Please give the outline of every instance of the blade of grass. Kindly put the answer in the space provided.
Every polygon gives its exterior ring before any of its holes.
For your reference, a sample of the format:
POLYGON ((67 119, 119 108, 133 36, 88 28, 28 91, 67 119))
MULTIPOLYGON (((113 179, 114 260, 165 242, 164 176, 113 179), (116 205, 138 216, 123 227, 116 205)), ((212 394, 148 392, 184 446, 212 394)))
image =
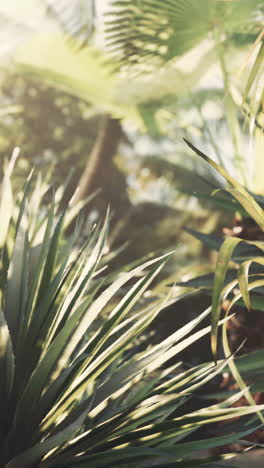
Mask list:
MULTIPOLYGON (((235 361, 234 360, 229 362, 229 367, 231 371, 234 378, 241 389, 245 391, 245 396, 252 407, 256 405, 255 401, 250 392, 247 386, 237 368, 235 361)), ((222 339, 224 352, 226 356, 230 355, 230 349, 228 339, 227 327, 223 324, 222 333, 222 339)), ((231 302, 226 312, 226 316, 228 315, 235 303, 242 295, 242 293, 238 293, 231 302)), ((260 281, 256 281, 248 286, 249 290, 264 285, 264 280, 260 281)), ((264 423, 264 417, 260 411, 256 409, 256 412, 261 422, 264 423)))
MULTIPOLYGON (((0 416, 1 428, 5 427, 7 416, 6 411, 8 411, 7 402, 9 402, 10 396, 12 389, 14 377, 14 355, 12 347, 12 344, 7 324, 5 320, 4 315, 0 308, 0 374, 1 378, 0 395, 0 416)), ((0 442, 2 435, 2 430, 0 430, 0 442)))
POLYGON ((235 190, 230 191, 232 194, 239 202, 256 222, 258 224, 262 231, 264 231, 264 216, 263 211, 261 208, 251 195, 244 188, 237 180, 232 177, 220 166, 192 144, 184 138, 184 140, 189 147, 198 155, 206 161, 213 167, 233 186, 235 190))
POLYGON ((16 160, 19 155, 19 148, 15 148, 12 155, 11 159, 4 173, 1 189, 0 212, 1 225, 0 238, 0 249, 4 246, 5 242, 11 217, 12 217, 14 205, 13 201, 13 197, 11 181, 11 176, 16 160))
POLYGON ((235 248, 241 241, 241 239, 232 237, 226 239, 222 245, 219 252, 216 265, 212 298, 212 313, 211 322, 212 326, 211 337, 211 346, 213 357, 216 363, 217 350, 217 346, 218 326, 221 309, 221 296, 224 285, 225 278, 228 270, 230 260, 233 252, 235 248))
POLYGON ((264 258, 262 257, 256 257, 252 259, 242 263, 238 271, 238 282, 242 297, 245 304, 248 310, 249 311, 251 307, 250 298, 248 287, 248 279, 249 269, 252 264, 253 263, 257 263, 261 265, 264 265, 264 258))

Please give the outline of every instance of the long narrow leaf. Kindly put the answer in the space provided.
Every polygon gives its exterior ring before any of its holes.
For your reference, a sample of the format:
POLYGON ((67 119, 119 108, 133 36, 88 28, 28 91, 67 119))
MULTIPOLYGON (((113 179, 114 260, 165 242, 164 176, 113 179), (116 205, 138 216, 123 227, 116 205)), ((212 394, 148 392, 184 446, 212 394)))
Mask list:
POLYGON ((218 325, 221 308, 221 299, 220 299, 224 284, 225 278, 229 265, 230 260, 233 252, 235 248, 242 240, 238 238, 227 238, 221 247, 218 256, 215 273, 213 292, 212 301, 212 317, 211 321, 212 325, 211 340, 211 344, 213 356, 216 361, 217 349, 217 343, 218 325))
POLYGON ((264 232, 264 216, 263 211, 256 201, 254 199, 243 187, 239 182, 228 174, 224 169, 198 149, 192 144, 185 139, 184 140, 186 143, 195 153, 201 157, 206 161, 220 173, 230 184, 235 190, 229 190, 232 194, 252 217, 264 232))

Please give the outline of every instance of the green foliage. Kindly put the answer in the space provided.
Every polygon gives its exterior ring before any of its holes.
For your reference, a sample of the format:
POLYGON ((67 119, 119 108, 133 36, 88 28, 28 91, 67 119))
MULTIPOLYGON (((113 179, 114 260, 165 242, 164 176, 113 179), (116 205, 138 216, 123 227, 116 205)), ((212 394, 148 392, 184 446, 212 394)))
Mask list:
MULTIPOLYGON (((226 366, 226 362, 204 364, 186 370, 178 360, 168 367, 167 362, 188 346, 209 332, 209 327, 192 331, 210 312, 210 308, 160 343, 139 349, 135 347, 136 341, 167 302, 156 300, 146 304, 143 296, 163 266, 167 256, 152 260, 118 275, 114 281, 102 276, 101 263, 106 245, 108 217, 102 227, 94 230, 85 246, 81 250, 73 248, 74 238, 63 242, 63 224, 69 214, 59 215, 56 210, 56 194, 44 218, 40 217, 41 206, 37 200, 41 200, 40 186, 33 187, 30 177, 19 203, 10 203, 6 215, 6 226, 2 240, 1 279, 2 307, 0 317, 0 433, 1 467, 7 468, 44 466, 48 467, 81 466, 99 467, 132 466, 184 466, 209 464, 219 457, 195 460, 196 451, 234 442, 251 432, 256 426, 251 424, 243 431, 202 439, 194 435, 195 431, 207 424, 248 415, 263 407, 228 407, 242 395, 236 395, 219 404, 191 412, 184 406, 201 386, 215 376, 226 366), (109 310, 105 319, 101 318, 106 306, 109 310), (34 205, 36 210, 35 217, 30 210, 34 205), (184 440, 192 433, 192 441, 184 440), (129 314, 137 303, 137 310, 129 314)), ((7 170, 5 185, 10 182, 13 161, 7 170)))
MULTIPOLYGON (((263 240, 264 225, 264 210, 255 200, 262 197, 254 197, 242 186, 206 155, 192 145, 187 142, 198 155, 204 159, 221 174, 229 184, 227 192, 239 202, 249 217, 258 228, 257 232, 258 238, 247 240, 237 237, 228 237, 219 242, 218 238, 197 233, 193 233, 218 251, 218 255, 214 274, 206 277, 199 277, 184 284, 186 286, 208 288, 212 295, 212 314, 211 321, 212 325, 211 338, 212 353, 215 360, 217 356, 218 332, 219 320, 223 302, 228 298, 229 304, 225 311, 226 318, 237 303, 241 303, 247 308, 249 314, 251 308, 264 311, 264 283, 263 276, 264 254, 264 241, 259 239, 259 235, 263 240), (233 265, 233 269, 229 269, 231 260, 233 265)), ((254 406, 255 402, 243 379, 257 375, 259 359, 262 359, 262 353, 253 352, 235 361, 229 363, 230 369, 238 385, 245 390, 245 396, 250 404, 254 406), (246 368, 242 363, 246 361, 246 368)), ((225 323, 222 328, 222 344, 226 356, 230 355, 227 327, 225 323)), ((258 411, 258 416, 263 423, 263 415, 258 411)))
MULTIPOLYGON (((238 284, 240 288, 240 294, 234 299, 234 303, 242 297, 248 309, 250 307, 250 303, 248 287, 248 279, 249 269, 254 262, 259 265, 263 265, 263 243, 259 241, 246 241, 237 237, 230 237, 219 243, 219 240, 209 236, 199 235, 200 238, 203 239, 219 251, 214 280, 213 293, 212 318, 212 347, 214 356, 216 356, 217 323, 219 319, 220 310, 222 302, 230 292, 230 284, 227 285, 224 293, 224 283, 231 258, 234 259, 242 255, 241 251, 235 255, 236 249, 239 243, 244 242, 246 245, 246 252, 248 244, 251 248, 250 254, 245 252, 245 245, 243 248, 243 255, 248 255, 243 260, 238 271, 238 284), (257 248, 258 256, 252 256, 252 246, 255 253, 257 248)), ((248 215, 259 227, 262 232, 264 231, 264 212, 261 206, 257 202, 255 198, 238 182, 216 163, 190 143, 186 141, 189 146, 201 157, 205 160, 224 177, 229 184, 230 188, 226 188, 227 192, 238 201, 248 215)), ((257 287, 262 287, 264 284, 261 280, 256 283, 257 287)), ((231 290, 236 286, 237 282, 232 282, 231 290)), ((259 273, 259 278, 261 277, 261 273, 259 273)))
POLYGON ((264 6, 262 0, 235 0, 231 1, 215 0, 202 0, 198 2, 194 0, 139 0, 133 3, 129 0, 113 0, 109 14, 110 18, 106 25, 106 32, 109 47, 123 65, 144 63, 149 59, 155 60, 160 59, 167 61, 188 51, 199 43, 217 29, 231 34, 235 32, 242 31, 248 32, 248 26, 253 27, 259 20, 253 15, 264 6))
POLYGON ((25 77, 17 73, 6 72, 1 75, 1 102, 7 106, 6 115, 2 115, 0 126, 0 159, 12 154, 14 146, 21 148, 20 156, 15 167, 15 173, 16 179, 22 179, 22 183, 32 166, 39 172, 50 173, 54 184, 60 185, 72 175, 71 183, 67 190, 73 194, 81 172, 91 150, 98 131, 98 119, 89 105, 83 101, 53 88, 40 81, 25 77), (14 102, 16 107, 13 113, 14 102))
MULTIPOLYGON (((196 430, 207 424, 253 414, 264 408, 256 406, 240 375, 250 362, 252 371, 259 371, 260 356, 253 366, 255 355, 235 365, 228 346, 225 319, 222 327, 224 349, 231 371, 244 391, 219 404, 192 412, 188 407, 196 390, 226 367, 226 362, 204 364, 187 370, 177 359, 178 353, 210 331, 209 327, 192 332, 209 313, 209 309, 158 345, 138 348, 138 338, 166 304, 154 298, 146 305, 145 294, 163 266, 165 257, 149 261, 126 272, 109 276, 104 272, 108 219, 101 228, 93 229, 87 244, 80 250, 74 245, 79 233, 78 227, 74 237, 65 241, 63 233, 69 222, 69 213, 59 214, 57 193, 47 198, 53 200, 42 209, 40 188, 32 189, 31 177, 17 203, 13 200, 10 177, 13 162, 5 176, 0 212, 3 217, 1 280, 2 311, 0 317, 0 380, 5 384, 1 387, 0 402, 1 428, 0 433, 1 467, 41 466, 54 467, 73 466, 106 467, 191 466, 214 463, 214 458, 195 460, 197 451, 237 441, 252 431, 259 422, 249 423, 244 430, 235 434, 225 426, 225 435, 202 438, 196 430), (227 408, 240 399, 245 394, 252 407, 227 408), (170 358, 176 359, 171 366, 167 367, 170 358)), ((215 48, 206 52, 192 73, 174 69, 163 69, 154 77, 128 84, 128 75, 118 75, 115 66, 93 47, 86 47, 76 52, 82 41, 82 15, 72 24, 72 8, 59 10, 67 1, 41 3, 50 5, 50 13, 65 34, 42 35, 24 44, 16 58, 22 69, 71 94, 119 117, 132 119, 159 133, 156 117, 157 112, 168 107, 172 117, 180 96, 188 95, 215 61, 215 48), (78 38, 69 45, 69 35, 78 38)), ((160 1, 130 2, 124 1, 114 2, 117 21, 110 19, 107 34, 119 61, 134 64, 150 58, 156 64, 184 54, 214 33, 224 78, 229 122, 235 149, 235 156, 240 158, 237 127, 238 122, 223 51, 228 42, 219 40, 223 31, 226 38, 245 31, 259 31, 258 16, 251 15, 264 3, 260 1, 160 1)), ((213 280, 212 347, 216 359, 219 318, 222 301, 234 293, 231 304, 243 299, 248 308, 254 300, 261 300, 263 255, 261 243, 247 243, 233 238, 223 242, 210 238, 220 251, 213 280), (239 269, 232 268, 230 282, 228 268, 237 254, 239 269)), ((220 206, 236 209, 240 202, 263 229, 262 209, 247 191, 220 169, 232 187, 217 197, 220 206)), ((245 94, 251 93, 260 71, 261 48, 246 84, 245 94)), ((210 162, 201 151, 199 155, 210 162)))
MULTIPOLYGON (((260 177, 261 155, 256 170, 252 171, 251 165, 254 157, 254 145, 242 155, 244 140, 239 129, 242 122, 239 107, 243 103, 242 107, 253 128, 261 123, 257 102, 247 99, 247 94, 254 95, 257 86, 261 84, 258 78, 261 74, 261 50, 250 72, 243 73, 243 80, 233 80, 231 74, 241 63, 241 51, 249 53, 240 46, 232 35, 247 36, 249 41, 242 44, 250 46, 256 38, 262 26, 261 6, 264 2, 259 0, 211 1, 204 0, 198 4, 192 0, 182 1, 113 2, 106 20, 110 29, 109 36, 114 35, 114 41, 121 41, 115 46, 118 58, 123 55, 123 63, 142 61, 147 70, 148 57, 156 57, 159 65, 176 56, 181 59, 160 68, 154 59, 154 74, 131 75, 137 68, 130 67, 129 73, 118 73, 117 60, 111 60, 91 43, 81 42, 75 32, 82 29, 82 21, 79 13, 82 1, 72 4, 65 0, 59 2, 39 0, 38 4, 50 7, 47 23, 52 17, 52 25, 56 24, 56 28, 36 27, 28 41, 21 39, 14 58, 19 71, 35 77, 57 88, 55 93, 68 93, 93 105, 91 112, 106 112, 125 121, 133 121, 139 130, 146 131, 157 139, 166 139, 178 144, 177 153, 184 151, 179 143, 179 131, 189 137, 191 133, 203 135, 205 143, 210 145, 222 166, 228 168, 229 164, 228 158, 221 158, 222 146, 232 140, 233 145, 230 158, 237 177, 247 181, 247 187, 253 188, 252 179, 257 179, 258 192, 262 192, 262 181, 260 177), (206 79, 209 68, 221 65, 224 87, 211 88, 212 84, 205 82, 200 88, 201 80, 206 79), (164 57, 161 63, 158 58, 159 52, 168 44, 171 57, 164 57), (216 108, 217 119, 207 115, 207 104, 216 108), (224 127, 224 139, 219 135, 227 121, 229 126, 228 133, 224 127), (203 42, 202 46, 197 48, 204 37, 213 40, 203 42), (130 33, 130 28, 140 28, 136 33, 130 33), (158 34, 152 34, 156 27, 158 34), (132 50, 128 52, 132 40, 132 50)), ((67 147, 66 153, 75 156, 80 141, 73 140, 73 152, 67 140, 71 129, 65 118, 65 132, 55 124, 56 138, 67 147)), ((25 19, 18 9, 10 17, 17 16, 17 21, 25 19)), ((61 153, 61 145, 56 144, 57 152, 61 153)), ((79 153, 83 154, 81 141, 79 153)), ((261 45, 261 35, 257 44, 261 45)), ((218 207, 223 207, 221 199, 218 207)), ((59 156, 52 155, 53 160, 59 156)), ((7 139, 10 132, 6 131, 7 139)), ((172 199, 173 187, 170 194, 172 199)))

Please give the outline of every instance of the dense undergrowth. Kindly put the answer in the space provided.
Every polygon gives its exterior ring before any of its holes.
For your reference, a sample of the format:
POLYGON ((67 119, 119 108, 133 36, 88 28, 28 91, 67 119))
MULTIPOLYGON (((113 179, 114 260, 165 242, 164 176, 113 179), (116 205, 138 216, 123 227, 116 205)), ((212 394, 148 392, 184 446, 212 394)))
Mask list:
POLYGON ((72 236, 66 240, 63 227, 73 215, 69 212, 58 214, 56 193, 49 208, 42 206, 39 187, 34 186, 31 175, 22 193, 15 200, 11 186, 12 161, 6 172, 2 187, 1 212, 4 213, 1 240, 1 290, 2 300, 1 323, 1 436, 1 467, 70 466, 112 467, 117 466, 190 466, 214 463, 220 456, 195 460, 199 451, 232 443, 245 437, 259 426, 259 420, 248 418, 264 408, 253 406, 234 407, 234 403, 247 393, 245 389, 218 403, 188 413, 188 403, 202 386, 229 366, 234 366, 233 357, 189 367, 177 359, 177 354, 210 332, 210 327, 195 329, 211 312, 211 307, 156 345, 147 345, 138 350, 137 341, 161 310, 171 301, 176 301, 170 295, 164 300, 157 297, 149 303, 144 296, 166 261, 168 255, 149 261, 126 272, 118 272, 108 277, 104 257, 106 251, 108 216, 101 227, 92 228, 89 238, 81 248, 76 245, 78 226, 72 236), (199 438, 199 428, 232 419, 241 417, 240 429, 227 425, 224 435, 211 434, 208 438, 199 438))

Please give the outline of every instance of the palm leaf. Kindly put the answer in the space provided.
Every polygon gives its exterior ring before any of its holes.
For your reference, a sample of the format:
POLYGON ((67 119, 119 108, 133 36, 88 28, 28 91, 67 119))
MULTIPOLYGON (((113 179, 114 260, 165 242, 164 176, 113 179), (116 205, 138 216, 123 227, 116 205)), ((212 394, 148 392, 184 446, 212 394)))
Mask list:
POLYGON ((106 36, 109 48, 123 65, 127 64, 144 63, 146 59, 167 61, 186 52, 201 42, 216 27, 223 31, 234 32, 248 24, 250 16, 253 23, 254 12, 261 8, 262 1, 235 0, 227 2, 220 0, 202 0, 198 3, 194 0, 138 0, 132 3, 128 0, 113 0, 108 14, 110 19, 106 23, 106 36))

